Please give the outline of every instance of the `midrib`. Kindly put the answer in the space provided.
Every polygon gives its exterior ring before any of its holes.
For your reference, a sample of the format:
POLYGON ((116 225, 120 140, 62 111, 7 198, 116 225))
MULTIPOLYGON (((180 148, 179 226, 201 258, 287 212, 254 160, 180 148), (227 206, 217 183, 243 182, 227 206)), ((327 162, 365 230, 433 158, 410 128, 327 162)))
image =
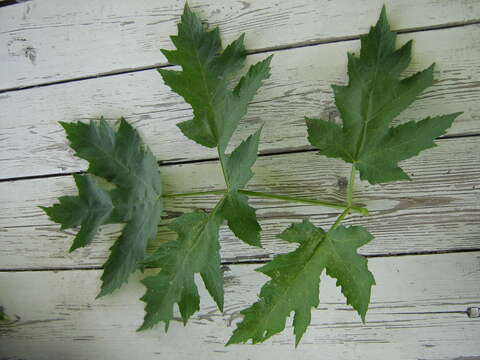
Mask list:
MULTIPOLYGON (((191 255, 194 250, 198 247, 200 243, 199 239, 201 235, 210 221, 213 215, 216 215, 216 213, 223 203, 223 198, 216 206, 208 216, 203 223, 204 224, 202 228, 196 235, 194 239, 193 245, 187 251, 179 267, 175 267, 176 273, 172 280, 171 284, 176 283, 179 279, 181 274, 183 276, 187 262, 191 255)), ((171 292, 174 287, 170 285, 167 291, 167 294, 162 299, 166 299, 170 296, 171 292)), ((164 301, 162 301, 160 307, 163 305, 164 301)))
MULTIPOLYGON (((292 282, 292 284, 298 283, 297 282, 298 278, 303 274, 305 270, 310 264, 313 258, 316 257, 317 252, 320 246, 326 238, 326 234, 325 234, 323 239, 319 240, 319 242, 315 247, 315 248, 312 252, 312 254, 305 263, 301 270, 297 274, 292 282)), ((269 312, 266 319, 261 322, 265 324, 271 317, 274 312, 274 311, 278 306, 280 303, 284 303, 283 299, 287 299, 289 298, 284 296, 289 292, 295 287, 293 285, 288 287, 282 292, 281 297, 280 296, 281 301, 277 301, 270 311, 269 312)), ((320 271, 320 276, 321 274, 325 268, 325 265, 320 271)))

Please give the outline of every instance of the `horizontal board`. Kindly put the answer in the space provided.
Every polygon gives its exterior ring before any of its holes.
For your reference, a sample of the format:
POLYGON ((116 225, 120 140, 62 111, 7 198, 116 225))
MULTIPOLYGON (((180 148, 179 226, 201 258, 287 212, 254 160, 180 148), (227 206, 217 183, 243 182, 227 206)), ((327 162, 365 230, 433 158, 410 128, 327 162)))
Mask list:
MULTIPOLYGON (((184 0, 161 1, 147 0, 136 1, 134 5, 129 1, 124 0, 113 3, 95 0, 85 0, 80 3, 73 0, 31 0, 22 4, 2 8, 0 12, 0 89, 12 88, 119 71, 141 68, 165 63, 165 57, 159 52, 159 48, 171 48, 169 35, 176 33, 176 24, 182 11, 184 0)), ((253 1, 230 0, 219 2, 208 0, 194 0, 189 3, 201 17, 213 26, 219 25, 226 42, 231 41, 245 31, 248 49, 257 50, 272 47, 281 47, 336 40, 364 33, 377 19, 381 6, 385 3, 394 28, 403 30, 459 24, 480 20, 480 6, 476 0, 461 0, 453 2, 445 2, 438 0, 404 0, 400 2, 391 0, 365 0, 352 3, 347 0, 340 0, 333 3, 327 0, 316 1, 306 0, 282 1, 275 0, 253 1)))
MULTIPOLYGON (((413 178, 413 182, 401 182, 372 186, 365 182, 356 182, 355 198, 369 207, 371 215, 367 217, 351 216, 346 223, 365 225, 377 239, 361 249, 364 254, 387 254, 480 248, 480 137, 438 140, 439 146, 424 152, 419 156, 404 162, 402 166, 413 178)), ((120 225, 105 226, 95 242, 87 248, 68 253, 74 230, 60 231, 58 225, 52 224, 38 206, 51 206, 59 196, 76 193, 72 177, 63 176, 47 178, 0 183, 0 269, 78 268, 102 265, 114 238, 118 236, 120 225)), ((254 168, 255 175, 247 188, 253 190, 343 202, 350 166, 339 161, 319 156, 313 152, 260 157, 254 168)), ((256 208, 263 230, 262 239, 263 249, 254 248, 241 242, 223 227, 221 233, 222 257, 224 262, 256 261, 270 258, 273 254, 287 251, 293 247, 274 237, 292 223, 308 218, 327 229, 339 214, 338 210, 279 201, 251 198, 251 204, 256 208)), ((161 166, 166 193, 215 190, 224 188, 223 178, 217 161, 199 163, 161 166)), ((166 221, 194 208, 211 209, 219 198, 214 196, 199 196, 184 198, 168 199, 166 203, 166 221)), ((174 235, 162 227, 158 239, 173 239, 174 235)))
MULTIPOLYGON (((217 158, 216 151, 202 147, 182 135, 175 124, 191 117, 191 111, 181 98, 167 88, 155 70, 147 71, 0 94, 0 161, 2 165, 0 179, 73 172, 84 169, 85 165, 69 151, 63 130, 56 122, 94 119, 102 115, 113 120, 123 115, 138 128, 158 159, 165 161, 179 161, 217 158)), ((261 125, 265 123, 260 148, 261 153, 274 153, 308 148, 304 116, 338 119, 330 85, 345 82, 347 51, 358 51, 359 41, 345 42, 287 50, 275 53, 272 64, 272 76, 254 99, 246 118, 241 124, 232 141, 234 146, 261 125)), ((413 62, 408 74, 426 67, 436 61, 436 84, 399 117, 399 121, 417 119, 432 115, 464 111, 449 131, 448 135, 480 134, 480 25, 471 25, 466 27, 414 33, 400 36, 400 44, 412 38, 415 40, 413 62)), ((265 58, 267 53, 248 57, 249 64, 265 58)))
POLYGON ((168 333, 164 335, 162 326, 143 332, 135 332, 143 319, 143 305, 138 299, 144 290, 138 281, 139 275, 115 294, 95 300, 99 285, 100 270, 78 271, 0 273, 0 302, 14 322, 0 327, 0 355, 5 358, 38 360, 49 359, 92 359, 100 357, 107 359, 265 359, 317 359, 319 352, 324 359, 384 359, 386 353, 390 359, 430 359, 435 360, 474 359, 479 355, 480 318, 469 318, 466 314, 467 308, 480 305, 480 253, 474 253, 378 258, 369 260, 369 266, 375 275, 377 284, 373 289, 372 300, 366 324, 362 324, 357 314, 348 306, 332 279, 323 276, 320 289, 321 299, 319 309, 312 311, 312 324, 295 350, 291 326, 261 345, 237 345, 225 348, 224 345, 241 316, 239 311, 254 302, 261 285, 266 281, 266 277, 254 271, 255 265, 234 265, 225 269, 225 308, 223 314, 219 312, 201 285, 200 289, 202 302, 200 312, 194 315, 186 328, 177 321, 172 322, 168 333))

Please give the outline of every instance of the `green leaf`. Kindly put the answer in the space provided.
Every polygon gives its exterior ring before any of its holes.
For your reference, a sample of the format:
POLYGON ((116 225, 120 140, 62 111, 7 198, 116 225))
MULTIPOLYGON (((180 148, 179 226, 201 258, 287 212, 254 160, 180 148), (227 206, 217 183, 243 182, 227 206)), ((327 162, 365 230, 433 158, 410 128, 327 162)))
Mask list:
POLYGON ((162 268, 157 275, 147 277, 142 281, 147 288, 146 294, 140 299, 146 303, 146 314, 142 325, 139 330, 151 328, 160 321, 165 322, 165 330, 168 330, 169 323, 173 318, 173 308, 177 302, 185 325, 193 313, 199 310, 200 300, 194 278, 194 273, 200 273, 207 289, 221 311, 223 310, 223 277, 220 267, 220 263, 218 235, 219 227, 223 220, 218 210, 221 206, 220 202, 210 214, 200 211, 185 214, 175 220, 170 228, 179 234, 177 240, 167 242, 161 245, 154 254, 145 260, 146 265, 162 268))
POLYGON ((250 245, 260 246, 260 234, 261 228, 256 219, 255 210, 248 205, 248 197, 237 192, 252 178, 251 168, 256 160, 261 129, 242 143, 229 155, 225 155, 225 150, 233 133, 247 110, 247 106, 264 80, 269 77, 271 57, 252 66, 233 88, 229 81, 244 64, 246 53, 243 42, 243 35, 227 47, 223 52, 218 28, 208 32, 199 19, 186 5, 178 29, 178 35, 170 37, 177 50, 162 50, 170 63, 180 65, 183 70, 177 71, 160 69, 164 82, 185 99, 192 107, 194 114, 194 119, 180 123, 179 127, 186 136, 204 146, 217 148, 228 192, 223 201, 223 206, 220 210, 227 220, 229 226, 236 236, 250 245))
POLYGON ((80 226, 80 230, 75 238, 71 250, 88 245, 92 240, 100 225, 110 223, 125 223, 122 233, 111 248, 111 254, 104 265, 103 282, 99 296, 105 295, 120 287, 139 266, 139 262, 143 260, 148 240, 155 238, 163 207, 161 195, 161 179, 156 159, 144 144, 136 131, 122 118, 119 123, 118 130, 114 130, 103 119, 98 122, 82 123, 61 123, 67 133, 70 145, 76 152, 77 156, 89 161, 88 175, 74 175, 79 192, 79 196, 66 196, 59 199, 60 203, 44 209, 53 221, 61 224, 63 228, 72 228, 80 226), (101 178, 113 189, 107 190, 92 175, 101 178))
POLYGON ((54 204, 51 208, 41 207, 51 219, 61 225, 61 229, 65 229, 74 228, 80 226, 80 230, 77 234, 70 249, 70 252, 80 247, 84 247, 91 243, 100 225, 111 222, 114 208, 110 194, 99 186, 93 176, 89 175, 83 175, 73 174, 79 192, 79 196, 64 196, 59 198, 59 204, 54 204))
POLYGON ((8 318, 4 312, 4 310, 2 306, 0 306, 0 321, 4 321, 8 320, 8 318))
POLYGON ((254 246, 261 247, 260 238, 261 227, 256 218, 256 210, 248 205, 248 197, 245 195, 237 192, 233 192, 226 195, 224 199, 224 204, 221 211, 223 216, 227 219, 229 227, 238 238, 248 244, 254 246))
POLYGON ((140 330, 149 329, 162 320, 168 330, 169 321, 173 318, 174 305, 178 304, 184 323, 198 310, 200 302, 193 275, 198 272, 219 308, 223 309, 223 278, 221 273, 218 237, 219 228, 225 219, 236 236, 250 245, 260 246, 260 226, 257 221, 254 209, 248 205, 248 197, 238 192, 253 176, 251 169, 256 160, 261 129, 244 141, 228 156, 225 151, 231 137, 247 110, 247 106, 264 80, 269 77, 271 57, 252 66, 236 85, 232 86, 231 79, 244 64, 246 53, 243 42, 243 35, 227 47, 223 52, 218 28, 209 32, 186 4, 178 29, 178 35, 171 37, 176 50, 161 50, 170 63, 181 66, 181 71, 158 69, 164 82, 191 105, 195 117, 178 125, 184 135, 204 146, 217 148, 228 191, 209 215, 199 212, 184 215, 174 222, 173 228, 178 234, 177 240, 160 246, 157 252, 146 261, 147 265, 161 267, 159 274, 144 279, 147 290, 142 300, 146 302, 146 316, 140 330))
POLYGON ((251 169, 257 158, 258 146, 260 135, 262 127, 256 133, 250 136, 243 142, 229 155, 225 156, 225 176, 229 191, 225 197, 223 206, 221 212, 228 222, 228 226, 238 238, 250 245, 260 247, 260 237, 261 227, 256 218, 255 209, 248 205, 248 197, 238 192, 238 190, 244 187, 253 176, 251 169))
POLYGON ((367 263, 367 259, 357 253, 357 249, 363 246, 373 240, 373 236, 364 228, 360 226, 354 226, 348 227, 340 226, 327 234, 325 243, 322 246, 325 252, 328 252, 328 260, 326 268, 327 275, 333 278, 337 279, 337 284, 341 289, 347 300, 347 304, 350 304, 358 313, 364 323, 370 300, 371 288, 375 283, 373 275, 368 269, 367 263))
POLYGON ((295 313, 293 324, 297 345, 311 321, 311 309, 319 305, 319 290, 320 276, 324 269, 329 276, 337 279, 337 286, 341 286, 342 292, 347 299, 347 303, 352 305, 364 321, 370 299, 371 288, 375 283, 373 276, 367 267, 367 259, 357 254, 357 249, 369 242, 373 238, 364 228, 356 226, 347 228, 340 226, 326 233, 306 220, 299 224, 294 224, 278 236, 284 240, 300 244, 296 251, 283 255, 277 255, 271 262, 257 270, 272 278, 262 287, 258 301, 250 307, 242 311, 244 318, 239 324, 227 344, 242 343, 251 339, 253 343, 262 342, 283 330, 287 319, 291 312, 295 313))
POLYGON ((353 164, 360 172, 361 179, 366 180, 373 184, 391 181, 409 179, 408 175, 398 166, 398 162, 416 155, 421 151, 435 146, 433 140, 437 137, 443 135, 460 113, 428 118, 418 122, 412 121, 396 127, 389 126, 396 116, 404 110, 427 88, 433 84, 433 65, 423 71, 401 80, 400 76, 410 63, 412 42, 408 42, 399 49, 395 51, 396 34, 390 30, 384 7, 376 26, 371 28, 369 34, 361 37, 361 46, 360 57, 348 54, 348 69, 349 83, 345 86, 333 86, 336 104, 342 117, 343 126, 320 119, 306 119, 310 143, 319 149, 321 154, 329 157, 338 158, 353 164))
POLYGON ((225 171, 231 185, 230 191, 223 197, 210 214, 202 212, 187 213, 175 220, 171 227, 178 235, 177 240, 162 244, 154 254, 145 260, 147 265, 161 268, 160 273, 142 280, 147 289, 142 299, 146 304, 146 314, 143 325, 138 330, 144 330, 152 327, 162 320, 167 331, 170 322, 173 318, 174 305, 177 303, 185 325, 193 313, 199 310, 200 301, 194 278, 194 273, 200 273, 207 288, 221 311, 223 307, 223 278, 220 268, 220 261, 218 237, 219 228, 225 218, 236 236, 248 243, 255 246, 260 246, 260 226, 256 219, 255 210, 248 205, 248 198, 236 190, 248 182, 253 175, 250 168, 254 163, 257 157, 258 144, 261 130, 261 129, 240 144, 230 155, 226 156, 226 164, 225 171))
POLYGON ((254 174, 251 169, 257 159, 257 155, 260 136, 263 127, 262 127, 240 144, 231 154, 226 156, 225 163, 225 176, 230 191, 241 189, 250 181, 254 174))
POLYGON ((178 36, 170 36, 177 50, 161 50, 169 62, 182 67, 181 71, 158 69, 165 83, 175 92, 184 98, 193 107, 194 119, 180 123, 178 126, 187 137, 206 147, 218 147, 223 153, 240 119, 246 114, 247 106, 264 80, 269 77, 271 57, 250 67, 249 71, 231 91, 230 80, 244 64, 246 53, 243 42, 243 35, 227 47, 223 52, 218 27, 209 32, 202 24, 199 18, 185 4, 185 9, 178 27, 178 36))

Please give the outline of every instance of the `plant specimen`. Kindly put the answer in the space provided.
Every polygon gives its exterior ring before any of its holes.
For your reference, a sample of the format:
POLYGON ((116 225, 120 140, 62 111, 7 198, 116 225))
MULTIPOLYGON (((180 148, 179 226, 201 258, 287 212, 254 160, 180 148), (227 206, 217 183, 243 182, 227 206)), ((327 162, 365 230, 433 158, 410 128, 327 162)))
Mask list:
POLYGON ((262 287, 258 302, 241 312, 245 316, 227 343, 261 342, 282 331, 290 314, 294 313, 293 326, 297 345, 310 323, 312 308, 319 306, 319 284, 322 271, 336 279, 347 301, 365 322, 374 278, 367 266, 367 259, 357 253, 358 248, 372 240, 373 236, 362 226, 343 226, 342 222, 352 211, 367 216, 368 210, 354 204, 353 193, 356 171, 372 184, 409 179, 397 163, 416 155, 423 150, 435 146, 433 140, 445 133, 459 113, 432 117, 391 127, 395 117, 412 103, 433 81, 433 66, 407 78, 399 78, 410 62, 411 42, 395 49, 396 34, 390 31, 384 8, 375 27, 362 37, 360 56, 348 55, 348 85, 332 87, 343 124, 317 119, 306 118, 309 142, 323 155, 344 160, 352 165, 345 204, 247 190, 246 185, 252 179, 262 127, 228 154, 226 150, 232 136, 255 94, 270 74, 270 57, 253 65, 235 85, 232 79, 243 66, 247 54, 241 36, 223 50, 218 29, 209 31, 186 5, 176 36, 171 37, 176 50, 161 50, 170 63, 180 66, 181 70, 158 69, 164 82, 193 108, 193 119, 177 124, 185 136, 203 146, 216 149, 225 182, 225 189, 200 193, 204 195, 222 195, 211 211, 198 210, 186 213, 174 220, 169 226, 177 235, 177 239, 161 243, 153 253, 146 254, 147 243, 156 237, 164 206, 163 199, 169 197, 199 195, 199 193, 163 194, 157 161, 134 128, 122 118, 115 128, 103 120, 86 123, 62 123, 75 154, 89 162, 87 173, 74 175, 79 195, 60 197, 59 203, 44 209, 53 221, 60 223, 63 229, 80 227, 70 251, 89 245, 101 224, 125 223, 122 233, 111 248, 110 256, 104 266, 100 296, 110 293, 125 283, 131 273, 146 266, 160 269, 157 274, 143 278, 146 315, 139 330, 145 330, 163 321, 167 330, 177 304, 184 323, 201 307, 194 275, 198 273, 221 312, 224 304, 223 277, 221 268, 219 229, 224 222, 241 241, 253 246, 261 246, 261 228, 254 209, 248 203, 249 197, 262 197, 329 207, 344 210, 327 231, 307 220, 293 224, 277 237, 299 245, 293 252, 276 256, 272 261, 256 270, 272 278, 262 287))

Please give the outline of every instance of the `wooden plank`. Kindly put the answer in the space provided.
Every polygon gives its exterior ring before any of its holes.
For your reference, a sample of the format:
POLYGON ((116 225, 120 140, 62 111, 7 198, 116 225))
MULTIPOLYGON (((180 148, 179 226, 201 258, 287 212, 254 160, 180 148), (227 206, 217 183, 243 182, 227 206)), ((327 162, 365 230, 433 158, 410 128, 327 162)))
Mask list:
MULTIPOLYGON (((371 216, 364 218, 353 216, 347 223, 365 225, 377 239, 360 250, 364 255, 440 251, 479 248, 480 216, 480 137, 439 140, 438 147, 428 150, 417 157, 406 161, 402 165, 413 178, 413 182, 401 182, 372 186, 365 182, 357 182, 355 198, 367 205, 371 211, 371 216)), ((106 226, 92 246, 68 254, 74 231, 60 231, 59 226, 52 224, 38 206, 51 206, 59 196, 76 193, 72 177, 57 177, 0 183, 0 253, 0 269, 79 268, 103 265, 114 237, 118 237, 119 225, 106 226)), ((315 152, 300 153, 260 157, 254 169, 255 174, 248 189, 289 195, 310 197, 341 202, 344 198, 349 166, 339 161, 318 156, 315 152)), ((224 226, 221 232, 222 257, 224 262, 236 262, 268 259, 274 254, 287 251, 293 247, 274 237, 292 222, 297 222, 309 217, 317 224, 328 228, 340 211, 318 207, 252 198, 251 203, 257 210, 263 230, 262 239, 264 249, 253 248, 236 239, 224 226)), ((224 184, 218 162, 207 162, 161 167, 166 193, 176 193, 222 189, 224 184)), ((169 199, 166 204, 166 217, 171 218, 194 208, 212 209, 218 198, 214 196, 169 199)), ((174 235, 162 227, 158 239, 173 239, 174 235)))
MULTIPOLYGON (((202 147, 183 136, 175 125, 180 121, 189 119, 191 111, 187 105, 164 85, 155 70, 147 71, 26 90, 0 95, 0 139, 0 159, 2 166, 0 178, 8 178, 74 172, 85 168, 85 164, 72 156, 66 144, 65 134, 57 122, 94 119, 102 114, 110 118, 116 118, 123 115, 139 129, 157 157, 165 161, 195 160, 216 157, 216 151, 202 147)), ((274 55, 272 76, 255 100, 232 141, 233 146, 258 128, 260 124, 265 123, 260 149, 263 154, 308 148, 304 116, 335 118, 339 116, 334 105, 330 84, 344 82, 346 78, 346 51, 357 51, 359 45, 358 40, 278 52, 274 55)), ((402 43, 411 38, 415 39, 414 60, 409 73, 422 69, 435 61, 437 65, 437 83, 417 102, 400 116, 399 120, 418 119, 429 115, 465 111, 449 131, 448 135, 480 134, 480 25, 472 25, 468 27, 422 32, 400 36, 402 43)), ((265 58, 266 54, 249 57, 249 64, 265 58)))
MULTIPOLYGON (((81 2, 60 0, 33 0, 22 4, 3 8, 0 14, 0 89, 19 87, 49 82, 158 65, 167 62, 158 49, 171 47, 169 35, 176 33, 175 27, 183 8, 184 0, 157 1, 149 0, 136 1, 135 5, 125 0, 112 3, 107 1, 85 0, 81 2)), ((476 0, 463 0, 452 2, 444 2, 437 0, 404 0, 400 2, 392 0, 359 1, 353 5, 347 0, 331 2, 327 0, 315 1, 308 0, 280 1, 276 0, 252 1, 227 0, 220 3, 209 0, 194 0, 189 2, 200 16, 214 26, 219 25, 226 42, 230 42, 242 33, 246 33, 247 47, 254 50, 330 41, 356 36, 367 31, 376 20, 381 7, 385 2, 394 29, 404 30, 460 24, 480 20, 480 6, 476 0)))
POLYGON ((369 260, 369 265, 376 277, 377 285, 373 288, 372 301, 365 326, 346 303, 333 279, 323 277, 321 284, 321 301, 319 309, 312 312, 312 325, 307 331, 299 347, 295 350, 291 326, 262 345, 238 345, 225 348, 224 344, 241 316, 238 311, 254 302, 260 286, 266 281, 266 277, 252 270, 258 265, 233 265, 225 271, 225 311, 221 314, 200 285, 202 303, 200 312, 195 315, 186 327, 175 321, 170 326, 168 334, 164 334, 162 326, 146 332, 135 332, 141 323, 143 315, 143 305, 138 299, 144 291, 138 280, 139 274, 115 294, 95 300, 99 285, 100 271, 18 272, 0 273, 0 303, 5 306, 7 314, 18 321, 10 325, 0 327, 0 353, 4 358, 27 359, 93 359, 98 357, 116 359, 172 359, 316 359, 320 356, 327 359, 384 359, 386 354, 393 359, 476 359, 479 354, 480 319, 468 318, 465 312, 469 306, 479 306, 480 292, 480 252, 455 254, 377 258, 369 260))

